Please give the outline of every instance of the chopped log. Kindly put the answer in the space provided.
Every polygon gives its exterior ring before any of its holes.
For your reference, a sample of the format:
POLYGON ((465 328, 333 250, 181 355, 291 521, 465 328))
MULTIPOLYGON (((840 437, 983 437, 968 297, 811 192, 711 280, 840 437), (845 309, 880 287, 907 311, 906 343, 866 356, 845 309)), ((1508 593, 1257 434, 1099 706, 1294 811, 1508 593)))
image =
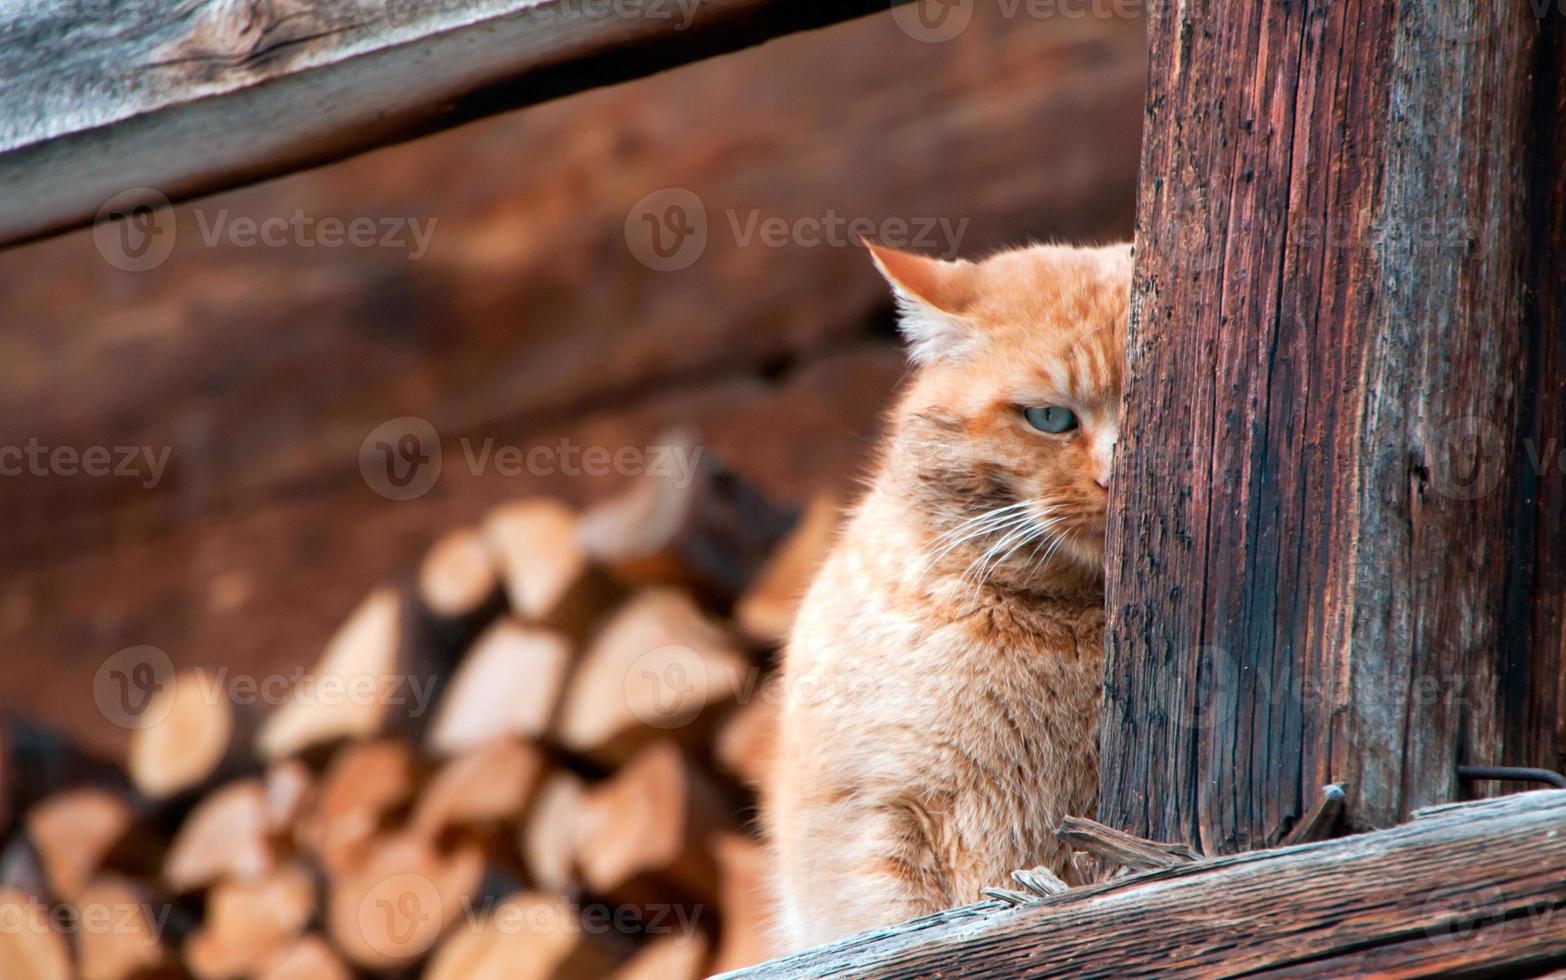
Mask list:
POLYGON ((269 831, 276 837, 291 834, 311 798, 315 783, 314 777, 304 762, 290 758, 273 764, 267 769, 264 779, 267 819, 269 831))
POLYGON ((424 980, 598 980, 624 960, 629 950, 604 931, 585 929, 578 909, 560 897, 535 893, 517 893, 496 904, 480 927, 457 930, 433 955, 424 980))
POLYGON ((699 612, 687 595, 669 590, 653 590, 636 595, 611 616, 586 650, 568 686, 556 737, 564 747, 610 764, 624 760, 646 743, 674 732, 692 741, 703 739, 709 722, 716 723, 711 707, 738 698, 754 684, 753 668, 727 635, 699 612))
POLYGON ((339 956, 323 938, 313 933, 296 939, 283 946, 267 958, 256 975, 256 980, 352 980, 352 975, 339 956))
MULTIPOLYGON (((499 560, 487 538, 478 529, 466 528, 440 539, 425 557, 418 574, 412 613, 403 642, 405 667, 429 671, 426 709, 433 706, 453 666, 459 664, 482 631, 506 612, 507 600, 500 579, 499 560)), ((398 716, 402 733, 412 736, 421 734, 427 720, 423 711, 398 716)))
POLYGON ((155 721, 133 731, 127 765, 132 782, 144 797, 154 800, 167 798, 211 779, 229 754, 234 741, 235 720, 232 705, 222 690, 213 687, 200 671, 181 671, 151 699, 144 716, 155 721))
POLYGON ((710 972, 719 973, 759 964, 770 957, 773 946, 770 938, 775 930, 769 919, 768 858, 761 843, 739 834, 725 832, 716 836, 711 845, 717 860, 719 872, 718 906, 721 913, 719 940, 710 972))
POLYGON ((319 784, 313 804, 296 826, 296 841, 331 875, 341 874, 361 858, 391 812, 410 801, 415 787, 415 762, 411 746, 398 739, 383 739, 347 746, 337 754, 319 784))
POLYGON ((131 806, 124 798, 107 790, 84 788, 64 792, 34 806, 25 817, 26 831, 36 850, 53 896, 68 902, 74 900, 101 869, 105 859, 131 828, 135 819, 131 806))
POLYGON ((444 855, 414 835, 404 834, 377 840, 361 865, 333 880, 326 913, 327 932, 334 945, 354 964, 375 970, 413 965, 429 951, 449 925, 469 913, 485 872, 485 857, 479 848, 465 844, 444 855))
POLYGON ((50 920, 47 905, 35 894, 12 887, 0 886, 0 916, 8 926, 0 929, 0 977, 33 980, 71 980, 73 974, 71 956, 67 941, 50 920))
POLYGON ((718 867, 707 845, 714 832, 725 827, 727 808, 673 742, 663 741, 648 746, 606 782, 590 788, 581 799, 575 857, 588 890, 633 904, 643 904, 649 897, 699 901, 710 905, 717 892, 718 867))
POLYGON ((713 748, 715 759, 723 769, 748 787, 759 789, 765 780, 770 767, 781 719, 782 703, 779 682, 774 678, 769 678, 760 685, 748 701, 736 708, 718 729, 713 748))
POLYGON ((813 499, 798 523, 770 555, 751 585, 735 604, 734 618, 742 633, 758 643, 781 644, 789 635, 796 611, 817 571, 826 558, 837 536, 841 518, 841 503, 835 494, 821 494, 813 499))
POLYGON ((220 789, 199 803, 182 824, 165 859, 162 880, 176 894, 198 890, 226 878, 256 878, 273 869, 276 855, 269 836, 270 824, 265 786, 260 778, 249 778, 232 783, 220 789))
POLYGON ((497 558, 485 536, 476 529, 464 528, 449 534, 439 540, 426 555, 418 572, 418 594, 425 609, 436 618, 457 621, 468 620, 492 604, 502 593, 497 558))
POLYGON ((302 931, 316 910, 315 884, 307 871, 296 864, 286 864, 258 879, 226 881, 213 888, 207 898, 207 911, 201 929, 186 940, 183 959, 192 973, 201 980, 225 980, 249 976, 302 931))
POLYGON ((444 755, 467 750, 505 736, 539 737, 545 734, 557 709, 572 657, 572 645, 562 634, 525 627, 505 617, 488 627, 459 665, 442 698, 426 738, 431 752, 444 755))
POLYGON ((421 793, 410 823, 411 831, 433 841, 447 828, 519 819, 527 799, 541 776, 544 764, 543 756, 535 747, 514 739, 500 739, 448 760, 435 774, 421 793))
POLYGON ((346 738, 369 738, 381 732, 392 705, 405 706, 417 693, 412 684, 433 682, 434 675, 415 670, 403 641, 406 612, 402 599, 394 588, 382 588, 367 598, 331 640, 321 660, 293 693, 290 700, 277 708, 263 721, 256 748, 265 761, 275 761, 314 746, 346 738))
POLYGON ((824 975, 902 978, 937 976, 1010 977, 1285 975, 1345 977, 1531 975, 1566 957, 1566 879, 1559 871, 1566 863, 1566 791, 1545 791, 1475 802, 1386 830, 1312 844, 1191 862, 1078 888, 1016 909, 996 901, 952 910, 729 975, 734 980, 824 975))
POLYGON ((594 564, 581 538, 578 514, 559 501, 543 497, 523 499, 493 510, 485 519, 483 533, 502 563, 505 590, 514 616, 526 624, 548 628, 580 640, 608 607, 620 598, 623 591, 594 564))
POLYGON ((82 890, 73 904, 77 970, 81 980, 122 980, 145 976, 168 961, 169 954, 158 933, 157 910, 146 890, 120 878, 107 876, 95 880, 82 890))
POLYGON ((758 489, 713 458, 688 430, 665 433, 654 448, 649 469, 618 496, 599 502, 581 518, 580 535, 590 554, 622 579, 639 586, 672 586, 688 588, 713 607, 726 610, 747 588, 793 521, 793 515, 770 502, 758 489))
POLYGON ((1171 844, 1141 839, 1085 818, 1067 816, 1056 831, 1056 836, 1074 849, 1085 852, 1108 862, 1136 870, 1169 867, 1200 860, 1201 855, 1183 844, 1171 844))
POLYGON ((525 867, 540 888, 552 893, 571 894, 577 892, 578 878, 574 856, 581 827, 580 814, 585 787, 581 779, 569 772, 559 771, 552 774, 544 781, 535 795, 519 833, 518 845, 525 867))
POLYGON ((611 980, 700 980, 711 972, 705 968, 709 952, 709 942, 700 933, 686 936, 665 936, 650 943, 630 961, 611 975, 611 980))

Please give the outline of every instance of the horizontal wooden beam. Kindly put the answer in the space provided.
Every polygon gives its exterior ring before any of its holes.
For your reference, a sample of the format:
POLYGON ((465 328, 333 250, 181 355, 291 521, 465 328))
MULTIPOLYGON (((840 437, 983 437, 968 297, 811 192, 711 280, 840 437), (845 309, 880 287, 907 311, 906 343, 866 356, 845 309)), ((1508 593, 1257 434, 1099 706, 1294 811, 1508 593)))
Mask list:
POLYGON ((1538 975, 1566 964, 1566 791, 1547 791, 1431 809, 1405 825, 1367 834, 1180 865, 1077 889, 1014 908, 998 901, 958 909, 727 975, 752 980, 802 976, 851 976, 857 978, 969 977, 1294 975, 1307 976, 1466 976, 1492 972, 1513 976, 1538 975))
POLYGON ((517 107, 646 74, 783 35, 889 9, 888 0, 250 0, 61 0, 0 6, 0 183, 7 201, 0 213, 0 245, 22 242, 90 223, 110 199, 146 187, 175 202, 287 173, 517 107))

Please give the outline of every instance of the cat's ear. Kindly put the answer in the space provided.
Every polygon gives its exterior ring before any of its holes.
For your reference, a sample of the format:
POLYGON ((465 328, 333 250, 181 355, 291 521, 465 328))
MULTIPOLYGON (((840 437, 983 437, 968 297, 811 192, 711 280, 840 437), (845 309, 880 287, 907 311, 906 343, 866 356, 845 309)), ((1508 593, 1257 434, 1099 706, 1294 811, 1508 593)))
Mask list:
POLYGON ((910 358, 919 365, 960 357, 979 340, 978 328, 964 315, 976 296, 977 265, 966 261, 944 261, 901 251, 864 241, 877 267, 893 288, 899 307, 901 330, 909 346, 910 358))

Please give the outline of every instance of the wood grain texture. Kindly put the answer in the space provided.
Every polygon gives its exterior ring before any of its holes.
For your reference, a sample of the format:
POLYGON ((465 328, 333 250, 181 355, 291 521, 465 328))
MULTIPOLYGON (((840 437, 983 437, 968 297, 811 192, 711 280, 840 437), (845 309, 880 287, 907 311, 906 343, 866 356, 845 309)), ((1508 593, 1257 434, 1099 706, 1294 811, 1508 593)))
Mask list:
POLYGON ((0 246, 87 224, 117 193, 147 186, 176 201, 309 167, 516 107, 636 77, 794 32, 887 9, 887 0, 634 0, 628 3, 584 3, 578 0, 182 0, 79 1, 0 4, 0 79, 5 79, 0 125, 0 184, 7 188, 7 207, 0 214, 0 246))
POLYGON ((997 902, 959 908, 726 976, 751 980, 802 976, 860 978, 1015 977, 1418 976, 1468 977, 1486 975, 1535 976, 1566 963, 1566 837, 1566 791, 1551 791, 1467 804, 1390 830, 1314 844, 1219 858, 1088 886, 1012 910, 997 902))
POLYGON ((1524 437, 1561 435, 1561 209, 1559 13, 1537 19, 1524 4, 1373 2, 1154 6, 1127 387, 1109 536, 1109 628, 1100 820, 1131 833, 1220 853, 1274 844, 1314 805, 1320 785, 1341 783, 1351 827, 1385 827, 1417 807, 1462 796, 1455 765, 1500 760, 1558 768, 1561 694, 1561 470, 1532 470, 1524 437))

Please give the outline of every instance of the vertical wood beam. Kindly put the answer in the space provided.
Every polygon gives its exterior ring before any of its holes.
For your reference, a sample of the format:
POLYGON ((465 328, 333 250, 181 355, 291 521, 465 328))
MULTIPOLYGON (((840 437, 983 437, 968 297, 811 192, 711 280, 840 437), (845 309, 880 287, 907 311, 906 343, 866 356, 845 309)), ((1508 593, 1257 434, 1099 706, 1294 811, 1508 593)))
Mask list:
POLYGON ((1109 538, 1109 628, 1099 819, 1133 833, 1227 852, 1275 843, 1330 781, 1345 785, 1352 825, 1387 826, 1417 807, 1461 797, 1455 766, 1467 762, 1560 765, 1564 475, 1556 458, 1536 467, 1535 454, 1561 451, 1563 358, 1562 167, 1561 12, 1521 2, 1342 0, 1238 5, 1188 0, 1154 5, 1126 392, 1109 538))

